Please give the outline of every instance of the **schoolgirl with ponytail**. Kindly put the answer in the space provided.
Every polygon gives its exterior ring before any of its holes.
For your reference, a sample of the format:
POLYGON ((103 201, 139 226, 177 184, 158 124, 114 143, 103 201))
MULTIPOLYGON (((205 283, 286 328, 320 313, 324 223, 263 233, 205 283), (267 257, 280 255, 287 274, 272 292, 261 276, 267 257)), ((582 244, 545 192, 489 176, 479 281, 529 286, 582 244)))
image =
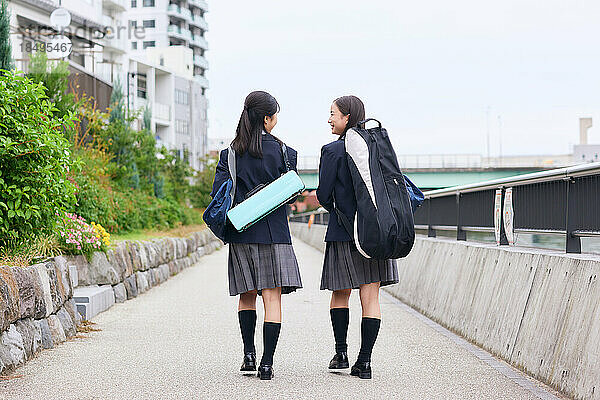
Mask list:
POLYGON ((361 345, 357 360, 351 368, 351 375, 370 380, 372 375, 371 362, 371 354, 381 325, 381 313, 379 301, 379 290, 381 286, 398 283, 399 278, 396 260, 387 260, 367 259, 359 253, 353 240, 352 233, 348 232, 336 216, 336 209, 343 213, 353 226, 357 209, 355 191, 347 161, 344 140, 348 130, 355 127, 365 119, 365 110, 363 102, 357 96, 344 96, 335 100, 331 106, 329 122, 332 134, 337 135, 338 139, 322 147, 319 170, 319 185, 317 191, 317 197, 321 205, 331 213, 325 238, 326 244, 321 283, 321 290, 331 290, 330 313, 334 335, 336 353, 329 365, 330 369, 349 369, 348 348, 346 340, 349 322, 349 298, 353 289, 359 289, 362 310, 361 331, 361 345))
MULTIPOLYGON (((231 296, 239 295, 238 314, 243 344, 244 353, 241 371, 253 371, 257 370, 254 338, 257 315, 256 310, 256 295, 262 296, 265 313, 263 328, 263 353, 258 369, 258 375, 262 381, 273 377, 273 358, 281 327, 281 295, 290 293, 302 287, 301 277, 296 257, 292 246, 285 205, 242 232, 238 232, 230 225, 226 228, 225 240, 229 245, 228 270, 229 292, 231 296)), ((268 185, 286 172, 282 150, 282 142, 270 133, 277 123, 279 105, 275 98, 265 91, 255 91, 246 97, 234 140, 230 144, 235 152, 237 177, 234 204, 242 202, 248 193, 260 185, 268 185)), ((228 162, 228 149, 221 151, 213 185, 212 197, 229 177, 228 162)), ((297 152, 286 145, 290 168, 296 170, 297 152)))

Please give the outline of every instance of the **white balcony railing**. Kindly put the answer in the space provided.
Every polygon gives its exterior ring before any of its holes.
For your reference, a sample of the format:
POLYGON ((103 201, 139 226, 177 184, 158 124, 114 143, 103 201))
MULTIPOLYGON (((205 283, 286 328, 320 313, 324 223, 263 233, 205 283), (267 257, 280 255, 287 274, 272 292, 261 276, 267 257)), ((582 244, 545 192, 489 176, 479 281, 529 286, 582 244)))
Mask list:
POLYGON ((208 11, 208 5, 206 1, 202 0, 189 0, 189 3, 198 7, 205 11, 208 11))
POLYGON ((207 79, 203 76, 199 75, 197 75, 193 78, 204 88, 209 88, 209 83, 207 79))
POLYGON ((208 43, 204 37, 198 36, 193 36, 191 40, 191 44, 195 46, 199 47, 205 50, 209 49, 208 48, 208 43))
POLYGON ((170 123, 171 119, 171 107, 168 105, 155 102, 154 105, 152 112, 153 110, 153 115, 155 119, 170 123))
POLYGON ((119 11, 126 11, 127 7, 127 5, 126 0, 103 0, 103 6, 107 9, 111 9, 119 11))
POLYGON ((202 68, 206 70, 207 68, 208 70, 209 65, 208 61, 202 56, 198 55, 194 55, 194 65, 202 68))
POLYGON ((190 30, 183 28, 181 28, 175 25, 170 25, 167 30, 169 35, 177 37, 181 39, 182 39, 190 41, 192 40, 192 34, 190 30))
POLYGON ((172 16, 189 21, 193 20, 192 19, 192 14, 190 10, 186 8, 182 8, 179 6, 175 4, 170 4, 167 9, 167 14, 172 16))
POLYGON ((202 16, 198 15, 192 15, 192 18, 189 23, 200 28, 205 31, 209 30, 208 29, 208 25, 204 18, 202 16))

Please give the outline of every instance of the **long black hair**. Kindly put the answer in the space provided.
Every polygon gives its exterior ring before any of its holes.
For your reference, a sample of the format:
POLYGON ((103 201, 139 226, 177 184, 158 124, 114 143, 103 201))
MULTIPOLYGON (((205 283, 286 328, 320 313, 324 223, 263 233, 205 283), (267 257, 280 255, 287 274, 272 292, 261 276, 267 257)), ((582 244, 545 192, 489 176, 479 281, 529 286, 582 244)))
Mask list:
POLYGON ((266 116, 270 117, 279 112, 280 107, 276 99, 268 93, 263 91, 254 91, 247 96, 244 103, 244 108, 240 118, 236 132, 236 137, 232 142, 232 146, 236 153, 243 155, 247 150, 253 157, 262 158, 262 133, 264 129, 264 120, 266 116))
POLYGON ((349 115, 349 119, 345 129, 344 134, 350 129, 357 126, 359 122, 365 120, 365 108, 363 103, 358 97, 351 95, 347 96, 338 97, 334 102, 340 111, 344 115, 349 115))

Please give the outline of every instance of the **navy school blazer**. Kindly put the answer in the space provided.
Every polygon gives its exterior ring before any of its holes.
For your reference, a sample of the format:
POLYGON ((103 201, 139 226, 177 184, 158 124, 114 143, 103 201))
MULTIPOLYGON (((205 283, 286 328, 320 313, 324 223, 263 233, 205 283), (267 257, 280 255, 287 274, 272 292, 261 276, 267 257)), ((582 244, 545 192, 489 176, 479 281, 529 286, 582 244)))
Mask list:
MULTIPOLYGON (((263 158, 255 158, 247 152, 242 155, 236 153, 236 181, 235 204, 241 203, 249 192, 260 184, 269 184, 286 172, 280 143, 271 134, 263 134, 262 143, 263 158)), ((279 208, 243 232, 239 232, 228 222, 225 233, 225 239, 227 243, 291 244, 291 240, 286 210, 287 205, 283 205, 279 208)), ((223 149, 220 154, 220 158, 216 168, 215 178, 210 196, 214 198, 221 185, 229 178, 228 159, 228 149, 223 149)), ((291 148, 286 147, 291 170, 297 171, 297 152, 291 148)))
POLYGON ((353 241, 353 239, 348 233, 342 224, 338 220, 337 215, 334 209, 334 199, 335 197, 337 207, 348 219, 353 226, 354 222, 354 217, 357 207, 351 175, 348 166, 345 148, 344 135, 337 140, 322 147, 319 170, 319 185, 317 191, 317 198, 319 202, 324 208, 330 212, 330 216, 325 239, 326 242, 339 241, 353 241))

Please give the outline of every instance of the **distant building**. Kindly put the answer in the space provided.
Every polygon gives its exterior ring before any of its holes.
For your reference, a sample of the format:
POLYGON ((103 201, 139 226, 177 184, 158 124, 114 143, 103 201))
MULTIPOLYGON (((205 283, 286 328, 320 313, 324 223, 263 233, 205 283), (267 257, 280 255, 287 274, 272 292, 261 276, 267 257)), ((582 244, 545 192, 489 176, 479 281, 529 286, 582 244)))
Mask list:
MULTIPOLYGON (((208 64, 204 54, 208 49, 208 43, 205 38, 205 33, 209 29, 204 17, 208 9, 206 1, 202 0, 129 0, 130 4, 127 13, 128 25, 133 28, 140 27, 144 28, 144 38, 129 40, 129 50, 135 54, 142 53, 146 50, 154 48, 184 47, 191 50, 191 65, 180 65, 171 68, 179 74, 188 71, 203 89, 203 93, 208 87, 208 82, 205 76, 208 64)), ((169 52, 163 52, 165 62, 169 61, 169 52)))
POLYGON ((158 145, 163 146, 171 150, 176 150, 180 157, 184 157, 187 153, 189 164, 196 169, 201 169, 200 160, 208 153, 207 130, 207 100, 203 93, 203 86, 190 77, 182 77, 166 66, 157 65, 144 58, 131 57, 131 72, 128 81, 129 105, 130 109, 139 110, 149 107, 152 113, 151 129, 155 133, 158 145))
POLYGON ((580 118, 580 144, 574 146, 573 159, 576 163, 600 162, 600 144, 588 144, 588 131, 592 126, 592 118, 580 118))
POLYGON ((235 137, 223 137, 221 138, 209 138, 208 143, 209 155, 212 157, 218 157, 221 150, 225 149, 230 145, 234 138, 235 137))
MULTIPOLYGON (((207 129, 207 107, 206 91, 209 85, 204 73, 209 68, 204 54, 208 48, 204 35, 208 28, 204 16, 208 9, 206 1, 200 0, 10 0, 11 28, 23 34, 12 35, 13 57, 19 70, 28 72, 31 53, 36 51, 36 44, 49 42, 49 34, 58 33, 51 27, 50 16, 55 9, 63 7, 71 13, 71 24, 67 30, 73 44, 73 52, 67 59, 72 73, 70 79, 79 86, 72 85, 79 93, 95 98, 100 109, 108 108, 114 84, 117 80, 121 82, 128 109, 135 112, 147 107, 152 111, 151 129, 159 143, 183 156, 187 151, 190 165, 198 170, 200 161, 208 152, 207 129)), ((136 127, 141 128, 141 115, 136 127)))
MULTIPOLYGON (((51 25, 50 14, 60 6, 71 12, 71 25, 65 29, 69 35, 74 49, 67 59, 70 66, 72 82, 77 81, 79 88, 74 87, 80 94, 84 93, 95 98, 99 107, 103 109, 108 106, 114 80, 118 77, 124 79, 127 68, 126 39, 127 32, 123 32, 119 35, 115 34, 117 28, 122 22, 126 6, 125 0, 45 0, 9 0, 8 5, 11 12, 11 30, 18 33, 11 35, 14 59, 18 70, 28 73, 30 56, 51 40, 53 34, 58 33, 51 25)), ((53 53, 48 53, 51 60, 53 53)))
POLYGON ((135 93, 134 108, 149 105, 153 113, 153 124, 158 142, 172 150, 176 150, 182 158, 188 152, 190 165, 197 170, 201 168, 200 160, 208 153, 207 130, 208 126, 207 115, 208 102, 206 96, 209 81, 204 77, 209 66, 204 54, 208 49, 208 44, 204 36, 209 27, 203 17, 209 8, 204 0, 131 0, 126 15, 128 27, 132 29, 142 28, 143 38, 135 37, 129 40, 128 46, 133 61, 137 66, 135 77, 130 93, 135 93), (139 98, 145 94, 146 98, 139 98))

